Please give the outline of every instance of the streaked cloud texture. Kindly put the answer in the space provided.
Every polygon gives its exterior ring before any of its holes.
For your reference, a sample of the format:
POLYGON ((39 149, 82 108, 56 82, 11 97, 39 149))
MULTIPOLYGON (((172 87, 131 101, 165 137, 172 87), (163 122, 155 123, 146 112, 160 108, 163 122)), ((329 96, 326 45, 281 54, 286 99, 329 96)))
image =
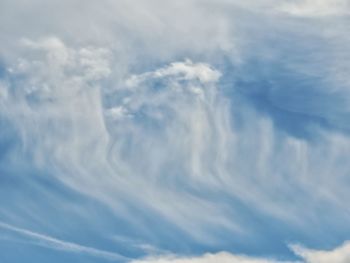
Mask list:
POLYGON ((350 259, 349 194, 350 148, 350 83, 349 79, 350 59, 349 17, 350 5, 347 0, 274 0, 260 1, 212 0, 148 1, 122 0, 81 1, 1 0, 0 8, 0 262, 122 262, 145 263, 275 263, 279 262, 324 263, 347 263, 350 259))

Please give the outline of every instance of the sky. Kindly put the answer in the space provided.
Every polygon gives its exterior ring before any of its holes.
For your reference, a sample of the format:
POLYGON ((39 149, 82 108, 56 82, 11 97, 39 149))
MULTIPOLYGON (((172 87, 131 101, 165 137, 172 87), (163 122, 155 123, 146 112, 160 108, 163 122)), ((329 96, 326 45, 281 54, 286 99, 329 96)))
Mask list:
POLYGON ((110 262, 134 263, 350 263, 350 191, 350 79, 350 2, 346 0, 142 0, 30 0, 0 0, 0 263, 45 262, 103 263, 110 262))

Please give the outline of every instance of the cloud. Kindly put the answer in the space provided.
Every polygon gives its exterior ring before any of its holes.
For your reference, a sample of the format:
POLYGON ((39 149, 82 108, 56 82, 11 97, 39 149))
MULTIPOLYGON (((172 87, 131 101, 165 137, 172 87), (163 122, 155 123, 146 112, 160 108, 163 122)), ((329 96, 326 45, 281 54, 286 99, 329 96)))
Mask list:
POLYGON ((303 0, 301 1, 292 1, 291 3, 287 3, 283 5, 282 10, 292 15, 308 17, 320 17, 329 16, 350 15, 350 6, 347 0, 342 0, 303 0))
POLYGON ((126 202, 146 210, 149 215, 157 215, 199 242, 211 244, 220 241, 211 232, 225 230, 242 236, 249 235, 246 224, 240 210, 230 204, 230 200, 239 200, 253 209, 294 226, 306 229, 310 224, 296 215, 302 213, 312 221, 320 218, 316 210, 318 200, 324 200, 324 207, 332 207, 340 218, 347 217, 342 213, 346 210, 341 200, 347 193, 340 179, 347 167, 346 163, 339 163, 340 156, 346 156, 349 151, 349 139, 341 134, 322 131, 324 139, 312 143, 286 134, 277 129, 272 120, 237 100, 237 105, 224 96, 219 88, 219 79, 222 73, 207 63, 195 63, 189 60, 174 62, 144 73, 127 75, 118 81, 118 85, 111 87, 112 64, 109 56, 111 49, 90 46, 75 48, 69 46, 56 37, 23 41, 24 56, 8 66, 11 83, 4 86, 6 95, 2 101, 2 117, 8 119, 18 129, 23 147, 14 157, 20 156, 23 148, 32 157, 31 163, 40 169, 51 171, 56 178, 72 189, 96 199, 111 209, 116 214, 125 213, 132 223, 134 218, 122 209, 126 202), (245 120, 238 128, 231 115, 239 115, 245 120), (336 171, 331 179, 327 176, 329 170, 336 171), (205 190, 212 195, 204 195, 196 189, 205 190), (319 162, 325 155, 327 161, 319 162))
POLYGON ((164 68, 159 69, 153 72, 148 72, 137 76, 137 75, 132 76, 128 79, 126 84, 129 86, 135 86, 139 85, 143 81, 145 81, 150 78, 159 79, 170 77, 170 78, 174 78, 180 80, 194 80, 198 79, 202 84, 210 83, 214 83, 218 81, 221 75, 219 71, 211 68, 209 64, 199 63, 195 64, 190 60, 188 59, 184 62, 173 62, 168 66, 164 68))
MULTIPOLYGON (((251 257, 243 256, 239 256, 224 252, 213 254, 208 253, 200 257, 195 257, 181 258, 173 256, 166 257, 160 258, 148 259, 137 261, 139 260, 132 261, 132 263, 215 263, 219 262, 226 263, 280 263, 283 261, 278 261, 266 259, 259 259, 251 257)), ((284 261, 282 262, 289 263, 284 261)))
MULTIPOLYGON (((219 262, 226 263, 301 263, 301 261, 283 261, 271 259, 256 258, 243 255, 235 255, 231 253, 224 252, 216 253, 207 253, 198 257, 181 257, 174 254, 170 254, 166 251, 160 251, 156 248, 145 244, 140 244, 136 243, 132 240, 126 240, 118 238, 117 241, 127 242, 131 246, 139 246, 144 250, 149 251, 153 255, 161 252, 162 256, 150 256, 144 259, 134 260, 131 259, 114 252, 110 252, 70 242, 22 228, 17 227, 0 221, 0 228, 7 230, 22 237, 24 241, 34 245, 45 247, 50 249, 59 250, 72 253, 80 253, 112 261, 120 262, 141 263, 214 263, 219 262)), ((290 247, 294 253, 302 258, 304 263, 321 263, 325 262, 340 263, 345 263, 349 261, 350 253, 350 247, 348 242, 332 250, 323 250, 309 249, 299 245, 291 245, 290 247)))
MULTIPOLYGON (((26 40, 23 48, 28 49, 28 55, 11 65, 8 73, 14 80, 13 87, 18 87, 15 93, 8 88, 9 96, 2 104, 3 109, 12 110, 1 117, 9 119, 20 133, 23 147, 32 157, 32 163, 44 170, 51 170, 60 181, 79 192, 100 200, 116 212, 120 211, 118 201, 130 195, 130 202, 137 202, 139 206, 146 206, 151 213, 159 213, 182 229, 190 232, 199 239, 204 233, 201 227, 189 222, 187 218, 221 224, 231 228, 238 228, 219 214, 219 208, 211 200, 202 200, 190 194, 178 195, 175 189, 164 189, 156 184, 150 184, 150 180, 161 179, 167 169, 174 169, 176 165, 188 175, 203 178, 200 155, 205 147, 203 143, 212 125, 220 127, 227 124, 215 119, 213 115, 222 115, 215 105, 226 107, 225 102, 216 97, 215 83, 221 74, 205 63, 177 62, 153 72, 128 76, 120 87, 103 89, 100 84, 110 71, 107 58, 108 50, 90 47, 70 48, 57 38, 50 38, 36 41, 26 40), (205 218, 199 215, 209 208, 215 215, 205 218), (173 162, 165 157, 169 151, 173 152, 173 162), (134 186, 136 182, 145 190, 141 193, 134 186), (155 82, 159 82, 159 90, 154 87, 155 82), (177 206, 169 207, 168 202, 177 206), (150 152, 150 143, 154 144, 150 152), (181 136, 176 140, 175 135, 181 136)), ((211 148, 216 144, 215 139, 211 139, 211 148)), ((204 154, 203 158, 210 158, 209 153, 204 154)))
MULTIPOLYGON (((343 1, 249 1, 141 1, 50 1, 34 0, 29 4, 21 0, 13 1, 5 0, 1 2, 0 21, 3 40, 0 44, 0 122, 12 132, 0 133, 1 168, 8 183, 0 186, 18 198, 12 178, 20 173, 35 184, 38 169, 51 184, 61 183, 68 189, 88 200, 93 200, 112 214, 86 223, 104 237, 106 232, 113 236, 123 231, 147 246, 176 252, 233 250, 277 254, 286 253, 285 240, 311 240, 317 244, 335 239, 325 229, 344 234, 338 239, 345 240, 349 231, 349 209, 343 201, 349 198, 347 175, 349 168, 347 157, 350 153, 349 124, 348 39, 346 17, 348 4, 343 1), (128 231, 113 221, 127 221, 128 231), (107 218, 115 223, 102 224, 107 218)), ((19 206, 7 206, 3 203, 0 216, 19 218, 19 206)), ((58 210, 65 211, 66 203, 62 199, 56 201, 58 210)), ((220 258, 239 259, 235 255, 219 254, 220 258)), ((85 204, 78 210, 90 214, 89 206, 85 204)), ((49 215, 42 211, 38 216, 43 222, 49 215)), ((32 197, 31 201, 40 207, 43 202, 32 197)), ((65 231, 65 225, 56 231, 65 231)))
POLYGON ((134 263, 217 263, 215 262, 231 263, 298 263, 345 263, 349 261, 350 255, 350 247, 348 241, 342 245, 331 250, 323 250, 309 249, 299 245, 291 245, 290 247, 295 254, 301 257, 302 261, 297 260, 293 261, 282 261, 271 259, 266 259, 260 258, 260 259, 242 255, 235 255, 230 253, 224 252, 217 253, 213 254, 209 253, 196 257, 178 257, 174 255, 164 256, 155 257, 146 259, 131 261, 134 263))
POLYGON ((296 245, 292 246, 293 251, 304 259, 306 263, 326 263, 330 262, 335 263, 344 263, 349 262, 350 258, 350 246, 349 242, 345 242, 344 244, 334 249, 330 250, 320 250, 308 249, 304 247, 296 245))
POLYGON ((84 254, 112 261, 121 262, 125 262, 128 258, 123 256, 116 253, 106 251, 98 249, 91 247, 84 246, 74 243, 62 240, 49 236, 35 232, 25 229, 16 227, 0 221, 0 228, 10 231, 19 235, 23 237, 25 241, 27 241, 32 244, 45 247, 52 249, 66 251, 64 252, 79 253, 84 254))

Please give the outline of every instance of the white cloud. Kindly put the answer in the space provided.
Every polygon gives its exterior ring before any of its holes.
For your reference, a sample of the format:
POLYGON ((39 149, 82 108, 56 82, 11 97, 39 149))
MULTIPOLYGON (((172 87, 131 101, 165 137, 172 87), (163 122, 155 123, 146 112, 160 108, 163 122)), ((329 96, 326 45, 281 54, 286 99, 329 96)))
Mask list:
POLYGON ((345 242, 344 244, 334 249, 330 250, 320 250, 308 249, 304 247, 296 245, 292 246, 293 251, 304 259, 306 263, 346 263, 350 261, 350 244, 349 242, 345 242))
POLYGON ((281 10, 286 12, 292 15, 300 16, 313 17, 327 16, 334 15, 332 16, 346 15, 350 15, 350 8, 349 1, 345 0, 299 0, 295 1, 295 0, 290 3, 283 4, 281 10))
MULTIPOLYGON (((346 263, 349 261, 350 253, 350 248, 349 243, 344 243, 344 244, 332 250, 322 250, 310 249, 297 245, 292 245, 291 247, 295 254, 301 257, 303 261, 283 261, 272 259, 256 258, 243 255, 236 255, 228 252, 212 253, 207 253, 201 256, 193 257, 183 257, 172 254, 166 254, 167 252, 162 252, 162 256, 154 256, 143 259, 129 261, 132 263, 218 263, 216 262, 225 263, 303 263, 346 263)), ((58 239, 25 229, 16 227, 0 221, 0 228, 2 228, 23 236, 28 243, 53 249, 74 253, 81 253, 114 261, 125 261, 129 259, 119 254, 77 244, 58 239)), ((127 240, 129 245, 141 246, 143 250, 152 250, 151 254, 155 254, 155 252, 159 252, 157 248, 152 247, 145 244, 134 244, 134 240, 127 240)))
POLYGON ((116 106, 118 107, 111 108, 105 111, 105 115, 108 117, 113 119, 116 120, 130 116, 128 113, 128 110, 122 106, 116 106))
POLYGON ((169 66, 159 69, 158 69, 153 72, 147 72, 140 75, 134 75, 125 81, 128 87, 134 87, 140 85, 140 83, 149 79, 154 79, 173 78, 178 81, 184 80, 191 81, 195 81, 197 80, 203 84, 214 83, 218 81, 221 76, 220 72, 216 70, 211 68, 210 65, 203 63, 194 63, 188 59, 183 62, 172 62, 169 66))
MULTIPOLYGON (((289 263, 293 263, 289 261, 279 261, 271 259, 262 259, 256 258, 240 255, 236 255, 229 253, 223 252, 214 254, 208 253, 198 257, 180 257, 172 256, 155 258, 151 258, 142 260, 136 260, 131 263, 219 263, 217 262, 224 263, 289 263)), ((294 263, 297 263, 296 260, 294 263)))
POLYGON ((218 263, 216 262, 225 263, 293 263, 348 263, 350 259, 350 243, 348 241, 342 245, 334 249, 330 250, 323 250, 309 249, 302 246, 296 245, 292 245, 290 246, 293 252, 297 255, 301 257, 302 261, 297 260, 293 261, 282 261, 273 259, 261 258, 255 258, 243 255, 235 255, 230 253, 224 252, 212 254, 208 253, 201 256, 195 257, 181 257, 174 255, 162 256, 137 260, 132 261, 132 263, 218 263))
POLYGON ((40 246, 46 247, 51 249, 60 250, 67 252, 76 253, 80 253, 116 262, 125 262, 128 258, 125 257, 116 253, 106 251, 98 249, 91 247, 84 246, 74 243, 59 239, 46 235, 35 232, 25 229, 13 226, 3 222, 0 222, 0 228, 10 231, 23 236, 24 240, 28 241, 30 243, 40 246))
POLYGON ((217 70, 211 69, 209 65, 201 63, 195 64, 191 60, 186 60, 184 63, 180 62, 176 62, 172 63, 169 67, 155 71, 154 74, 157 78, 161 78, 171 76, 178 76, 182 77, 187 80, 193 80, 197 79, 203 83, 214 82, 218 81, 218 80, 221 75, 217 70))
POLYGON ((244 104, 230 105, 229 100, 220 93, 217 84, 221 73, 208 64, 178 61, 146 73, 128 75, 110 88, 113 72, 109 56, 110 50, 98 47, 70 47, 57 37, 35 41, 27 40, 24 48, 26 54, 9 66, 14 79, 18 76, 16 93, 11 87, 4 86, 7 99, 3 99, 1 116, 10 120, 20 132, 23 147, 33 158, 33 164, 43 169, 52 170, 58 179, 77 191, 98 199, 117 213, 121 213, 125 196, 150 213, 156 213, 200 242, 209 243, 220 242, 211 235, 209 229, 222 228, 233 233, 243 235, 247 230, 240 217, 240 211, 226 202, 221 203, 204 196, 199 197, 191 191, 179 190, 186 185, 192 185, 242 200, 258 211, 305 229, 309 227, 307 217, 311 221, 319 220, 319 215, 313 208, 319 200, 324 200, 326 205, 337 209, 338 216, 345 217, 347 209, 341 201, 348 196, 347 189, 340 181, 348 164, 338 162, 339 158, 349 154, 350 139, 342 134, 325 132, 325 139, 312 143, 286 135, 275 127, 271 119, 264 117, 244 104), (231 112, 238 112, 245 120, 238 129, 231 120, 231 112), (327 171, 338 171, 330 178, 327 171), (294 195, 295 187, 300 191, 298 195, 294 195), (286 176, 293 183, 285 183, 286 176), (304 219, 296 215, 303 213, 304 219))
MULTIPOLYGON (((324 31, 324 25, 297 19, 301 16, 315 17, 344 15, 348 11, 347 2, 321 0, 293 2, 268 1, 261 3, 254 1, 139 1, 44 1, 2 0, 0 11, 0 21, 3 40, 0 44, 1 62, 4 66, 6 77, 12 81, 0 82, 0 117, 9 121, 20 135, 19 147, 8 156, 17 162, 31 155, 32 165, 50 173, 76 191, 97 199, 112 210, 115 216, 127 218, 131 225, 142 229, 157 242, 157 233, 147 233, 149 227, 137 213, 127 210, 129 205, 143 211, 147 216, 154 215, 181 230, 198 243, 221 244, 226 242, 214 234, 218 228, 231 236, 244 239, 253 238, 255 234, 239 208, 230 199, 237 200, 255 213, 265 215, 302 233, 322 229, 326 223, 349 222, 349 209, 343 201, 350 198, 346 178, 349 168, 346 158, 350 153, 350 140, 347 134, 315 127, 314 141, 295 137, 280 129, 271 117, 256 110, 241 98, 235 80, 229 83, 230 98, 220 89, 220 76, 234 78, 240 73, 250 79, 259 78, 254 67, 245 73, 242 64, 258 60, 267 62, 261 66, 264 80, 275 87, 268 95, 275 95, 276 90, 288 89, 283 81, 269 78, 269 66, 277 61, 291 72, 302 76, 292 87, 293 92, 298 83, 309 76, 325 80, 327 89, 335 90, 346 99, 348 94, 348 42, 345 23, 330 23, 324 31), (221 55, 232 64, 232 73, 214 68, 222 66, 221 55), (309 52, 316 42, 323 43, 321 50, 309 52), (320 215, 320 206, 325 210, 332 210, 333 216, 320 215), (290 42, 290 34, 300 38, 290 42), (297 55, 298 48, 308 51, 297 55), (309 40, 305 35, 310 35, 317 40, 309 40), (56 12, 41 12, 50 9, 56 12)), ((273 106, 289 112, 328 118, 334 115, 325 104, 307 103, 298 97, 298 103, 291 105, 289 99, 273 106)), ((235 255, 219 254, 220 258, 238 259, 235 255)), ((345 110, 336 104, 341 114, 345 110)), ((316 86, 317 91, 325 88, 316 86)), ((215 257, 208 255, 204 259, 215 257)))

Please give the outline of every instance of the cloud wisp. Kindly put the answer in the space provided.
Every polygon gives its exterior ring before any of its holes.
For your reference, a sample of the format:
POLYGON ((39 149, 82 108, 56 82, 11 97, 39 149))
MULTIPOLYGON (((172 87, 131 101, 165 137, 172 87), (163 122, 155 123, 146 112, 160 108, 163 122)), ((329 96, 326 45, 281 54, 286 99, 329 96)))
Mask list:
POLYGON ((51 249, 65 251, 63 252, 79 253, 108 260, 115 262, 126 262, 130 260, 130 259, 121 255, 117 253, 110 252, 74 243, 59 239, 39 233, 35 232, 25 229, 13 226, 3 222, 0 222, 0 228, 10 231, 23 237, 24 241, 26 241, 30 244, 45 247, 51 249))
POLYGON ((104 203, 117 214, 121 213, 124 199, 151 214, 157 214, 197 240, 203 242, 217 242, 207 231, 212 227, 222 229, 241 235, 248 235, 242 215, 228 200, 238 201, 274 218, 302 228, 310 227, 305 221, 296 216, 301 213, 312 221, 319 217, 313 208, 319 200, 324 200, 326 206, 340 206, 339 215, 348 209, 342 205, 340 193, 346 195, 340 180, 347 163, 339 164, 340 156, 349 154, 349 139, 341 134, 322 131, 324 139, 314 142, 310 142, 287 135, 277 129, 271 119, 256 112, 240 102, 235 106, 218 90, 219 80, 222 73, 205 63, 175 62, 150 72, 129 75, 115 87, 110 87, 106 80, 112 72, 108 58, 109 49, 86 47, 76 49, 68 47, 58 38, 49 38, 38 41, 24 40, 23 44, 29 55, 20 59, 8 68, 9 81, 2 86, 2 117, 10 121, 18 131, 22 144, 21 150, 32 156, 31 163, 42 170, 51 170, 57 178, 69 187, 104 203), (232 114, 244 117, 245 122, 236 127, 232 114), (331 179, 326 175, 329 170, 337 171, 331 179), (205 189, 210 195, 204 196, 197 189, 205 189), (317 165, 321 157, 327 156, 327 161, 317 165), (215 197, 223 202, 215 203, 215 197), (332 194, 336 188, 339 195, 332 194))
MULTIPOLYGON (((14 182, 21 179, 22 186, 31 193, 40 187, 44 196, 50 190, 73 192, 87 202, 73 212, 86 216, 93 212, 95 219, 85 223, 104 240, 117 235, 142 243, 134 258, 146 257, 149 262, 165 260, 176 262, 210 262, 220 259, 235 262, 265 262, 249 255, 281 255, 295 259, 288 243, 307 243, 321 251, 295 247, 293 251, 309 263, 324 258, 332 261, 347 260, 347 244, 329 253, 321 250, 350 238, 350 212, 345 200, 350 199, 348 178, 350 149, 349 67, 348 4, 343 0, 291 1, 200 1, 193 0, 167 1, 102 0, 98 3, 89 0, 51 1, 33 0, 30 5, 21 0, 2 0, 0 11, 0 29, 4 40, 0 45, 0 164, 0 190, 10 195, 10 206, 0 202, 0 219, 20 226, 20 207, 28 211, 25 200, 20 206, 17 202, 24 199, 14 182), (174 259, 150 258, 154 251, 172 251, 174 259), (108 216, 89 210, 91 199, 108 212, 108 216), (208 251, 229 251, 233 253, 206 254, 198 258, 188 259, 185 255, 202 254, 208 251), (36 183, 38 170, 51 188, 36 183), (56 11, 51 15, 41 12, 40 7, 56 11), (17 22, 29 17, 27 24, 17 22), (236 256, 236 252, 248 255, 242 257, 236 256)), ((103 252, 42 235, 31 231, 0 223, 1 227, 56 249, 72 250, 97 256, 103 252)), ((54 206, 69 218, 64 198, 56 197, 54 206)), ((39 207, 44 203, 33 194, 28 198, 39 207)), ((40 210, 41 223, 51 216, 40 210)), ((57 232, 68 226, 61 224, 57 232)))
MULTIPOLYGON (((134 260, 114 252, 110 252, 59 239, 26 229, 17 227, 0 221, 0 228, 11 232, 22 237, 21 241, 30 244, 56 250, 60 250, 69 253, 75 253, 87 255, 107 260, 113 262, 147 263, 214 263, 218 262, 227 263, 306 263, 321 263, 325 262, 340 263, 347 263, 350 257, 350 247, 348 243, 346 243, 332 250, 325 251, 308 249, 299 245, 292 245, 290 246, 294 253, 302 258, 304 261, 290 261, 258 258, 242 255, 235 255, 230 253, 224 252, 213 254, 208 253, 198 257, 183 257, 173 254, 168 254, 164 251, 162 256, 150 256, 144 259, 134 260)), ((132 242, 128 244, 132 246, 133 240, 132 242)))

